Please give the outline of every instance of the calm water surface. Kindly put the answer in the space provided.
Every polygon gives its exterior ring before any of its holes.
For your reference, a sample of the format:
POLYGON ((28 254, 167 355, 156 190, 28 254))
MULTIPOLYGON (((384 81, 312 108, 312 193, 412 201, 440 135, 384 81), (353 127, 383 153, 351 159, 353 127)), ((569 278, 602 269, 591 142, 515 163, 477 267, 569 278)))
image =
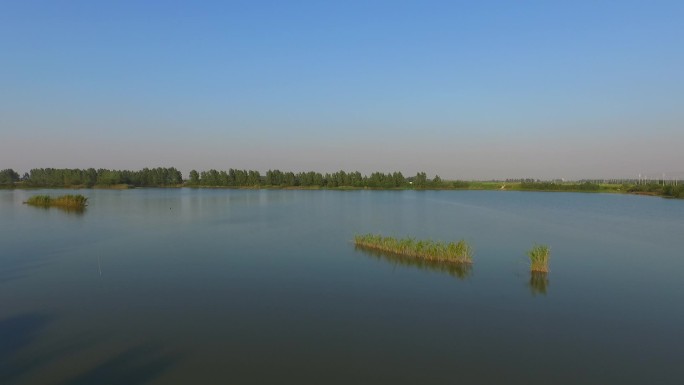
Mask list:
POLYGON ((31 207, 20 203, 36 193, 62 194, 66 191, 0 191, 0 384, 443 384, 466 383, 544 384, 681 384, 684 368, 684 201, 621 195, 479 191, 276 191, 161 189, 139 189, 127 191, 82 190, 91 204, 83 214, 31 207), (447 240, 468 239, 476 248, 473 269, 460 269, 356 250, 351 241, 355 232, 447 240), (525 252, 536 242, 552 246, 551 273, 546 277, 530 277, 525 252))

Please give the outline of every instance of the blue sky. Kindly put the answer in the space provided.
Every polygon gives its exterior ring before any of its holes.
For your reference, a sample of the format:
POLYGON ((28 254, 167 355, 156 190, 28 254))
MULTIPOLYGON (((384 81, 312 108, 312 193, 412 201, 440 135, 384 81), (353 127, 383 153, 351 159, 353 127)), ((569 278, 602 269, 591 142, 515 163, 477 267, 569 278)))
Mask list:
POLYGON ((174 166, 182 170, 242 168, 255 169, 401 171, 409 175, 421 170, 447 178, 581 177, 631 177, 638 173, 669 173, 684 177, 684 74, 684 1, 485 1, 469 2, 333 1, 155 2, 133 1, 7 1, 0 3, 0 167, 25 171, 34 167, 87 167, 132 168, 174 166))

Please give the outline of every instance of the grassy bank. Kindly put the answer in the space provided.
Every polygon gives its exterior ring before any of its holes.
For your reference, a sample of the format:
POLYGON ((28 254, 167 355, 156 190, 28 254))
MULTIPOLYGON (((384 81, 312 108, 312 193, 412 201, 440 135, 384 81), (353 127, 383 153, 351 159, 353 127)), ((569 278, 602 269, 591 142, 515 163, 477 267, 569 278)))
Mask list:
POLYGON ((458 263, 472 263, 472 257, 473 251, 471 246, 464 240, 446 243, 445 242, 426 240, 417 240, 410 238, 404 238, 384 237, 380 235, 370 234, 364 235, 356 235, 354 239, 356 246, 376 250, 407 256, 426 259, 432 261, 438 261, 458 263))
POLYGON ((25 203, 29 205, 44 207, 57 207, 70 209, 83 210, 87 205, 87 198, 81 195, 65 195, 53 198, 48 195, 36 195, 29 198, 25 203))

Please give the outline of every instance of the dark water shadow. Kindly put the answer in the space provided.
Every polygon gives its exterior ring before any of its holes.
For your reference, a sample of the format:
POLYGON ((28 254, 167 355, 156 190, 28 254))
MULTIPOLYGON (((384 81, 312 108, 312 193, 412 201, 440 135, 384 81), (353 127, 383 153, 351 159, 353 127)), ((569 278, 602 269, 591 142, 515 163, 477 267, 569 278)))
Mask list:
POLYGON ((468 279, 472 274, 472 264, 455 263, 434 261, 386 252, 355 245, 355 251, 356 251, 382 261, 404 266, 409 266, 424 270, 436 271, 448 274, 460 280, 468 279))
POLYGON ((548 274, 543 272, 530 272, 530 280, 529 278, 528 286, 533 296, 534 295, 546 295, 548 290, 549 284, 548 274))
POLYGON ((13 280, 22 278, 30 274, 32 270, 38 269, 48 264, 49 262, 45 260, 33 260, 29 261, 19 261, 16 265, 7 267, 3 267, 0 271, 0 284, 8 282, 13 280))
MULTIPOLYGON (((86 336, 81 338, 60 343, 55 346, 32 351, 24 350, 39 340, 44 331, 53 324, 55 317, 43 314, 20 314, 0 321, 0 385, 25 384, 25 379, 51 366, 67 357, 77 357, 102 342, 99 338, 95 340, 86 336)), ((160 345, 148 343, 134 346, 112 355, 98 364, 86 369, 72 377, 57 383, 61 385, 108 384, 145 384, 156 378, 179 362, 181 355, 166 353, 160 345)))
POLYGON ((43 314, 31 314, 23 314, 0 320, 0 383, 5 384, 11 383, 15 379, 25 373, 28 365, 16 362, 16 355, 25 348, 33 343, 43 330, 53 321, 54 317, 43 314))
POLYGON ((145 344, 127 349, 74 377, 58 384, 63 385, 114 385, 124 384, 131 385, 144 384, 150 382, 175 365, 181 358, 179 354, 166 354, 160 346, 152 344, 145 344))
POLYGON ((19 351, 33 342, 37 334, 43 330, 54 318, 43 314, 23 314, 0 320, 0 372, 8 363, 13 356, 19 351))

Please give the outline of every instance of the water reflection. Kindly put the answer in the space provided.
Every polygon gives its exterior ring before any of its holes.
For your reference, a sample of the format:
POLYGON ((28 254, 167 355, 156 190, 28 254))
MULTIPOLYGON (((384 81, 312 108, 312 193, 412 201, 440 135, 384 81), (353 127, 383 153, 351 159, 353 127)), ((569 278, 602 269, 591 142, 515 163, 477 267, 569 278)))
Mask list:
POLYGON ((161 347, 151 344, 144 344, 139 346, 131 347, 80 373, 76 377, 63 381, 59 385, 116 384, 146 384, 157 378, 166 371, 176 365, 180 358, 180 354, 168 354, 161 347))
POLYGON ((64 212, 70 215, 81 216, 85 213, 86 208, 78 208, 58 206, 46 206, 26 205, 37 209, 47 211, 54 209, 58 211, 64 212))
POLYGON ((0 320, 0 383, 5 383, 13 381, 32 369, 34 369, 33 362, 39 359, 34 359, 29 363, 21 364, 16 362, 16 355, 34 342, 52 320, 55 318, 44 314, 34 313, 28 313, 10 317, 0 320))
POLYGON ((166 348, 162 345, 151 341, 142 341, 111 349, 102 340, 90 338, 72 338, 56 340, 47 346, 39 343, 46 330, 55 320, 56 316, 37 313, 26 313, 0 319, 0 384, 41 383, 48 377, 51 384, 70 385, 93 384, 146 384, 154 381, 182 360, 183 354, 166 348), (43 346, 36 352, 35 346, 43 346), (94 354, 98 359, 91 360, 94 354))
POLYGON ((420 258, 400 255, 377 250, 355 245, 355 250, 374 258, 388 262, 405 266, 412 266, 420 269, 444 272, 461 280, 463 280, 470 277, 472 273, 472 264, 448 263, 450 262, 431 261, 420 258))
POLYGON ((543 295, 547 294, 548 287, 549 285, 548 274, 543 272, 530 272, 530 279, 528 285, 532 294, 535 295, 539 294, 543 295))

